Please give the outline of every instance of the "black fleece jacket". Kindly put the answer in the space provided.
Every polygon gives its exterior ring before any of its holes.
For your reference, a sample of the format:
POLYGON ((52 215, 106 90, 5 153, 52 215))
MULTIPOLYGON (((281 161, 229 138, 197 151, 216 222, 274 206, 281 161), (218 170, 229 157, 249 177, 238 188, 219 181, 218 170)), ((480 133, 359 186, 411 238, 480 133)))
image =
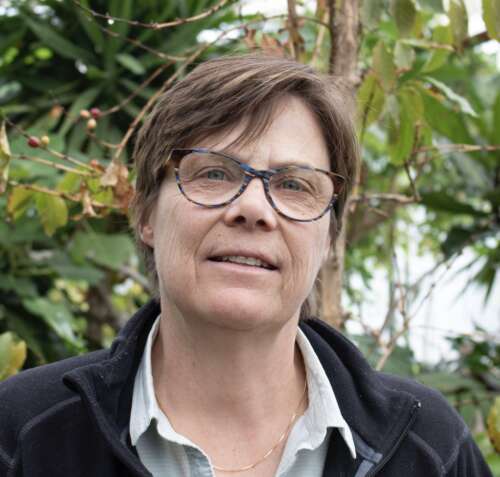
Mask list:
MULTIPOLYGON (((0 477, 77 477, 150 476, 130 444, 128 429, 134 379, 150 328, 161 310, 156 302, 149 302, 128 322, 109 350, 100 351, 22 372, 0 384, 0 477)), ((434 477, 487 477, 491 475, 465 424, 440 394, 410 380, 376 372, 370 367, 352 343, 323 322, 311 319, 300 324, 316 352, 331 382, 342 413, 353 433, 358 458, 353 459, 338 432, 333 431, 325 463, 323 477, 417 476, 434 477)))

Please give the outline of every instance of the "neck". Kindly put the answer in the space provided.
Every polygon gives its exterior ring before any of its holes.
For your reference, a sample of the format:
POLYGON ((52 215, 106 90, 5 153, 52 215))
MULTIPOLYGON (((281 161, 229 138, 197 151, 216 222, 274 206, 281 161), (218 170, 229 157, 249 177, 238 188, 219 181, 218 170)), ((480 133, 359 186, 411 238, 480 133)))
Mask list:
POLYGON ((295 343, 297 320, 290 320, 282 326, 275 329, 241 331, 218 327, 209 323, 186 319, 162 305, 168 316, 162 314, 158 336, 153 347, 152 362, 154 384, 159 404, 169 417, 175 416, 174 421, 182 421, 184 417, 193 416, 206 425, 253 426, 282 414, 286 417, 297 405, 304 389, 305 371, 301 355, 295 343))

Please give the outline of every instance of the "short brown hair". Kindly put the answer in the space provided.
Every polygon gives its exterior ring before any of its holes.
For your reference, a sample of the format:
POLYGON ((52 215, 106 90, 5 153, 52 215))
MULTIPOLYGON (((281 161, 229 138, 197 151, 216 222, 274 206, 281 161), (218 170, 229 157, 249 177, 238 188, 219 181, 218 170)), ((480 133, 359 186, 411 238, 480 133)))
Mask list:
POLYGON ((291 95, 302 100, 315 115, 321 128, 329 151, 331 170, 346 177, 347 184, 332 213, 332 239, 341 228, 344 208, 354 178, 358 160, 358 148, 352 120, 350 96, 332 76, 321 75, 308 66, 289 59, 261 54, 252 54, 216 58, 200 64, 189 74, 162 95, 138 134, 134 152, 137 174, 135 196, 132 205, 132 221, 139 247, 144 257, 146 267, 151 279, 154 292, 159 293, 153 250, 139 238, 140 229, 147 219, 157 199, 164 176, 163 171, 170 152, 173 148, 191 147, 196 146, 196 142, 222 132, 231 131, 245 120, 243 131, 234 142, 241 145, 250 143, 266 130, 271 123, 276 106, 282 98, 291 95))

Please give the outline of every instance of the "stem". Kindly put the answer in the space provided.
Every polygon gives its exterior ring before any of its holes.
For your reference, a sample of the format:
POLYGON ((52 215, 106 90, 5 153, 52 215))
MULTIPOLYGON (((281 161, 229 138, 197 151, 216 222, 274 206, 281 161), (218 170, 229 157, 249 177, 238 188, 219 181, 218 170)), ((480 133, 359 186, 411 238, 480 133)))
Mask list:
POLYGON ((89 177, 95 176, 96 175, 91 173, 72 168, 59 164, 40 158, 36 157, 32 157, 24 155, 12 155, 12 159, 15 159, 29 161, 45 165, 52 168, 79 175, 89 177))
POLYGON ((131 26, 137 26, 157 30, 195 22, 210 16, 234 0, 222 0, 212 7, 197 15, 191 17, 183 18, 168 22, 160 23, 155 22, 151 23, 148 23, 112 16, 108 14, 103 14, 82 5, 79 0, 72 0, 76 5, 87 13, 93 16, 116 22, 126 23, 131 26))

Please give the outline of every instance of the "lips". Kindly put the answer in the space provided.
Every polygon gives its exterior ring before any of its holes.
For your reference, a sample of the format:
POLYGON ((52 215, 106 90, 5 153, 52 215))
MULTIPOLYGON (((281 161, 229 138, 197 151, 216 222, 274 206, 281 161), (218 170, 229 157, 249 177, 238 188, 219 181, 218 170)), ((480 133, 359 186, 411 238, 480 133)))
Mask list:
POLYGON ((218 253, 209 257, 209 261, 222 262, 227 262, 245 266, 250 266, 257 267, 272 271, 277 269, 277 267, 271 259, 264 256, 260 254, 246 253, 222 252, 224 253, 218 253))

